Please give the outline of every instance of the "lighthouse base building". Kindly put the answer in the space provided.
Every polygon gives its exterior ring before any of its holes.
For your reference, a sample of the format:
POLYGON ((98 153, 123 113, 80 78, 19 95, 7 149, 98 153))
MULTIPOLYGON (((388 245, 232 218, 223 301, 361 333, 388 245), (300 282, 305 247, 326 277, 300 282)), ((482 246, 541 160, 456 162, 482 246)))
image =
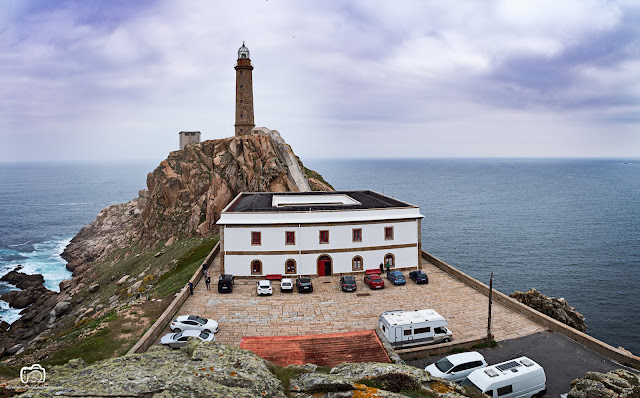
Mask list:
POLYGON ((219 221, 221 237, 221 260, 222 272, 239 276, 263 277, 267 275, 278 274, 294 277, 299 275, 312 276, 363 273, 368 269, 379 269, 381 263, 392 269, 418 269, 420 256, 421 215, 418 207, 372 191, 336 191, 328 192, 240 193, 222 212, 219 221))

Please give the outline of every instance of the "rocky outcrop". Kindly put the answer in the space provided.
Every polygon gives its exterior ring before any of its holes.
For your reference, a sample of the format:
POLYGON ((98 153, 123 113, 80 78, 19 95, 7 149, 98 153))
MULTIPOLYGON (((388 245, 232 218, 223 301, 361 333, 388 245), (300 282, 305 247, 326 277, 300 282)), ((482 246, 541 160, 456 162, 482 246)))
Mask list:
POLYGON ((565 324, 582 332, 586 332, 586 328, 585 319, 583 315, 576 311, 574 307, 569 306, 564 298, 549 298, 532 288, 531 290, 525 293, 517 291, 509 296, 528 306, 565 324))
MULTIPOLYGON (((186 146, 183 150, 173 152, 152 172, 147 176, 147 189, 139 191, 139 197, 127 203, 110 206, 102 211, 94 221, 83 228, 72 240, 62 255, 68 262, 67 268, 77 275, 85 270, 76 268, 92 262, 118 248, 126 247, 136 243, 144 245, 190 236, 205 235, 211 232, 223 209, 235 196, 244 191, 263 192, 277 192, 298 191, 299 189, 289 166, 294 158, 299 170, 307 170, 280 137, 277 144, 271 135, 258 133, 245 136, 206 141, 186 146)), ((334 189, 318 180, 312 184, 311 189, 334 189)), ((296 179, 307 178, 296 171, 296 179)))
POLYGON ((0 328, 0 358, 5 354, 12 355, 20 352, 32 340, 39 334, 46 330, 50 324, 51 318, 55 318, 54 308, 56 304, 58 294, 46 289, 43 284, 45 279, 40 274, 32 275, 25 274, 14 269, 8 275, 12 276, 2 279, 23 289, 18 291, 10 291, 4 294, 0 298, 14 308, 22 309, 20 318, 8 327, 0 328))
POLYGON ((230 346, 192 340, 184 350, 173 350, 157 346, 142 354, 129 355, 104 361, 88 366, 77 360, 70 361, 67 365, 47 369, 46 388, 29 390, 23 397, 84 396, 114 397, 118 396, 161 397, 310 397, 343 397, 360 396, 383 397, 403 397, 397 392, 420 391, 426 396, 451 398, 468 396, 464 389, 455 384, 432 377, 424 370, 404 365, 380 364, 342 364, 326 372, 319 371, 315 366, 294 366, 284 369, 279 368, 249 351, 230 346))
POLYGON ((618 369, 604 374, 596 372, 588 372, 584 377, 571 381, 571 389, 568 394, 568 398, 629 398, 640 396, 640 376, 622 369, 618 369))

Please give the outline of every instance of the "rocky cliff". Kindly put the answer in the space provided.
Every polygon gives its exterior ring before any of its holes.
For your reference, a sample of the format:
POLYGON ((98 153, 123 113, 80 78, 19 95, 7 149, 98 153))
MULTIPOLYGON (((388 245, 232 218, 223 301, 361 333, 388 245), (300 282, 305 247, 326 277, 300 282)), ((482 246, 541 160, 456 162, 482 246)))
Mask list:
POLYGON ((191 340, 185 349, 175 350, 157 346, 142 354, 135 354, 103 361, 87 367, 80 361, 74 360, 63 366, 47 370, 45 383, 36 385, 38 390, 26 390, 25 397, 84 396, 117 397, 228 397, 232 398, 245 397, 393 397, 418 396, 458 398, 474 396, 456 384, 432 377, 427 371, 405 365, 374 363, 343 363, 331 369, 323 369, 311 364, 280 368, 246 350, 220 344, 191 340))
MULTIPOLYGON (((244 191, 261 192, 279 192, 298 191, 307 186, 314 190, 334 190, 330 185, 323 183, 321 179, 305 179, 305 185, 299 187, 300 173, 296 172, 294 177, 288 164, 292 158, 300 162, 280 137, 277 143, 272 136, 267 134, 254 134, 245 136, 206 141, 186 146, 184 150, 172 152, 156 169, 147 176, 147 190, 142 190, 137 198, 125 204, 115 205, 104 209, 94 221, 82 229, 73 239, 62 255, 68 262, 68 268, 73 271, 79 265, 89 263, 118 247, 125 247, 134 243, 150 244, 165 240, 174 240, 183 237, 207 234, 212 230, 223 209, 235 196, 244 191)), ((298 169, 305 170, 301 162, 298 169)))
POLYGON ((564 298, 549 298, 532 288, 530 291, 524 293, 517 291, 509 296, 514 298, 520 302, 561 322, 582 332, 586 332, 586 328, 585 319, 583 315, 576 311, 574 307, 569 306, 567 302, 564 298))

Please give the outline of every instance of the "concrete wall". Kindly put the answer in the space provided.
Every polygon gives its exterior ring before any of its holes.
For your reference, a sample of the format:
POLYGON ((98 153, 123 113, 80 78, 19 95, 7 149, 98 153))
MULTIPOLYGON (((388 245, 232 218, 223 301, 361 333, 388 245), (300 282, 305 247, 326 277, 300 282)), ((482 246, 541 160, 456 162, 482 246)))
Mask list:
MULTIPOLYGON (((189 292, 188 285, 185 285, 176 297, 155 322, 132 348, 126 354, 140 353, 147 350, 159 336, 189 296, 189 292)), ((218 242, 203 262, 202 264, 211 265, 211 263, 220 249, 220 242, 218 242)), ((194 286, 197 284, 203 275, 203 267, 200 266, 190 280, 194 286)))
MULTIPOLYGON (((515 300, 504 294, 494 289, 492 296, 494 300, 519 313, 529 318, 535 322, 567 337, 581 344, 586 347, 595 351, 624 365, 640 369, 640 357, 613 347, 588 335, 570 327, 515 300)), ((448 264, 424 251, 422 251, 422 257, 429 262, 443 271, 464 283, 474 288, 485 295, 489 295, 489 287, 468 275, 454 268, 448 264)))

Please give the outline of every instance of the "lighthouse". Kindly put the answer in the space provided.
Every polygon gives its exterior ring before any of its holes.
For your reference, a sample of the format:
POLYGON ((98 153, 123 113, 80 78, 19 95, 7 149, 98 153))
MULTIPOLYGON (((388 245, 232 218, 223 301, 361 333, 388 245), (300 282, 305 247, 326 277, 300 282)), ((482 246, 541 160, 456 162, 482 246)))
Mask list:
POLYGON ((236 74, 236 89, 235 136, 240 136, 250 134, 252 129, 255 127, 254 118, 252 78, 252 73, 253 67, 251 63, 249 50, 243 41, 243 45, 239 49, 237 62, 235 66, 236 74))

